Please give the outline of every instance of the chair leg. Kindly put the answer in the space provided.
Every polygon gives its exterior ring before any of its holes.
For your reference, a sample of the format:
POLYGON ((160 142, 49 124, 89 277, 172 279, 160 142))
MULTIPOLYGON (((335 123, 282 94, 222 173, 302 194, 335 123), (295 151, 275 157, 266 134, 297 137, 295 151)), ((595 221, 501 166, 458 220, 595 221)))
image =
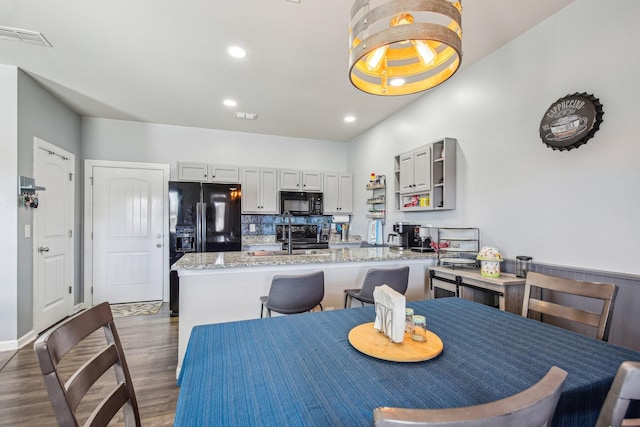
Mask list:
POLYGON ((264 304, 261 304, 260 317, 261 318, 263 318, 264 304))
MULTIPOLYGON (((349 298, 349 294, 345 294, 345 299, 344 306, 345 310, 347 307, 347 303, 349 298)), ((351 304, 349 304, 349 307, 351 307, 351 304)))
POLYGON ((322 304, 320 303, 319 302, 320 310, 323 311, 324 311, 323 308, 322 304))

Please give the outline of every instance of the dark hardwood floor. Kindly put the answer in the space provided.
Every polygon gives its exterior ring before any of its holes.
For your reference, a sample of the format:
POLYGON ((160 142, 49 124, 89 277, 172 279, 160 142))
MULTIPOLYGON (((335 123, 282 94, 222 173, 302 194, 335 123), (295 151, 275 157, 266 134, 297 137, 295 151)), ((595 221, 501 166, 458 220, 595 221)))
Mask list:
MULTIPOLYGON (((175 371, 177 362, 178 318, 170 318, 168 304, 164 304, 159 313, 155 315, 144 315, 125 317, 115 319, 134 384, 143 426, 172 426, 179 389, 176 384, 175 371)), ((0 426, 55 426, 56 422, 36 357, 31 343, 18 351, 0 371, 0 426)), ((71 367, 74 363, 74 356, 70 353, 63 361, 71 367)))

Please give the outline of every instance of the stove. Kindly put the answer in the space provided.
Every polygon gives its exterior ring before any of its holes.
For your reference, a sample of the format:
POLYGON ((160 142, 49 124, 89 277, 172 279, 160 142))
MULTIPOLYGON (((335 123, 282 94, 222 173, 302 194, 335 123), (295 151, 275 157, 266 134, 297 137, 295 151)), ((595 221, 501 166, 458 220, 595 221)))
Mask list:
MULTIPOLYGON (((328 249, 328 242, 319 242, 318 226, 314 224, 291 224, 291 239, 292 249, 328 249)), ((276 240, 281 243, 282 243, 285 248, 288 244, 288 224, 281 225, 276 225, 276 240)))

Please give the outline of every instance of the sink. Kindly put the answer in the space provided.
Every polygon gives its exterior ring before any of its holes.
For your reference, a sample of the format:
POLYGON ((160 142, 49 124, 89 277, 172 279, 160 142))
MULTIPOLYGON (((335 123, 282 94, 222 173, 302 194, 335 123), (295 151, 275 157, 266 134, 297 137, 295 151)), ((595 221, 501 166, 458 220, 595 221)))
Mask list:
MULTIPOLYGON (((293 250, 291 256, 330 256, 331 254, 326 250, 308 249, 304 250, 300 249, 298 250, 293 250)), ((246 253, 250 256, 260 257, 271 256, 290 256, 286 250, 278 250, 274 251, 264 250, 260 250, 258 251, 251 251, 246 253)))

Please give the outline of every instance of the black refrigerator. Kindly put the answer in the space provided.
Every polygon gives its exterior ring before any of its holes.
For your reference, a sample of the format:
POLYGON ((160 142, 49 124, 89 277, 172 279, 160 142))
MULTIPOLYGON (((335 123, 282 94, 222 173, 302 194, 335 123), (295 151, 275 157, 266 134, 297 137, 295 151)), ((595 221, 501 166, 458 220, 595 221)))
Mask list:
MULTIPOLYGON (((172 265, 186 253, 193 252, 208 252, 241 251, 241 184, 214 184, 195 182, 169 181, 169 219, 170 265, 172 265)), ((177 272, 170 271, 170 316, 177 316, 179 311, 179 280, 177 272)))

